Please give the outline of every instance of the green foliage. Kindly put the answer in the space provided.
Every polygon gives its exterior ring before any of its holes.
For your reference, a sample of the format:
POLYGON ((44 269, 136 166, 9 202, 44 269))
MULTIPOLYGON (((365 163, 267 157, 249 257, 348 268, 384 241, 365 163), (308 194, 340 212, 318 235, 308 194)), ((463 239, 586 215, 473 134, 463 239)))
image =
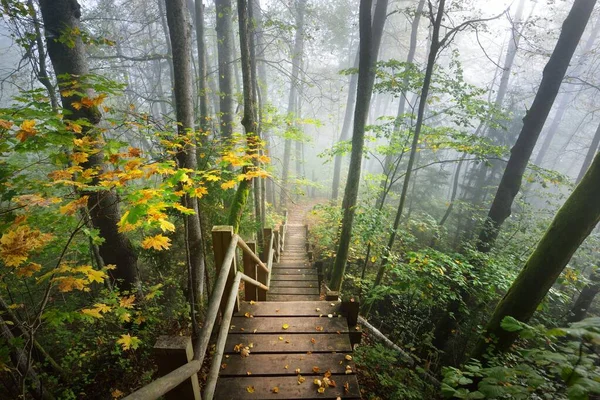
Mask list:
POLYGON ((549 330, 540 325, 534 327, 520 322, 511 317, 506 317, 502 322, 502 327, 509 331, 518 332, 522 340, 514 352, 489 360, 485 366, 476 361, 470 361, 461 369, 449 367, 443 369, 444 378, 442 392, 447 398, 475 398, 498 399, 503 398, 526 399, 534 398, 561 399, 588 399, 600 393, 600 371, 595 347, 600 341, 600 318, 590 318, 572 325, 568 328, 556 328, 549 330))

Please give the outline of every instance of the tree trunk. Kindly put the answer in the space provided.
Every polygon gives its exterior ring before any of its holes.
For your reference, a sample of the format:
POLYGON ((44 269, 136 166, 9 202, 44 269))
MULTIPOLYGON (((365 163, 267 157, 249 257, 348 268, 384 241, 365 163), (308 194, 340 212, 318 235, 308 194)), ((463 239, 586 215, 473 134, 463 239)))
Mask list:
MULTIPOLYGON (((243 83, 244 111, 242 121, 245 131, 247 143, 247 154, 254 155, 258 150, 259 137, 256 133, 257 120, 256 107, 256 100, 255 96, 256 92, 256 74, 253 70, 253 64, 251 61, 251 48, 253 45, 253 33, 249 16, 248 5, 248 0, 238 0, 238 11, 240 42, 241 59, 243 83)), ((239 184, 231 209, 229 217, 229 224, 233 226, 234 232, 238 232, 243 212, 245 208, 252 184, 252 180, 244 179, 239 184)), ((244 173, 248 172, 248 167, 244 167, 244 173)))
MULTIPOLYGON (((490 337, 497 341, 494 346, 496 351, 506 351, 518 336, 517 332, 509 332, 501 329, 501 322, 506 316, 511 316, 522 322, 528 322, 543 299, 580 245, 600 221, 600 202, 592 199, 600 199, 600 156, 596 156, 592 165, 582 180, 560 209, 539 243, 522 270, 496 308, 486 327, 486 338, 490 337)), ((485 354, 495 344, 481 338, 474 352, 473 357, 478 358, 485 354)))
MULTIPOLYGON (((119 199, 117 193, 113 191, 100 190, 81 193, 88 196, 88 206, 93 225, 99 232, 104 241, 100 246, 100 253, 105 265, 114 264, 116 269, 109 271, 112 279, 120 281, 121 288, 130 289, 137 281, 137 256, 128 238, 118 231, 118 226, 121 216, 119 208, 119 199)), ((72 0, 41 0, 40 4, 47 42, 47 49, 55 72, 58 77, 59 87, 70 87, 72 80, 79 80, 88 74, 88 68, 84 45, 80 37, 74 38, 74 43, 70 46, 57 40, 65 29, 73 30, 80 29, 79 19, 81 15, 79 3, 72 0)), ((78 109, 72 106, 74 102, 81 103, 83 96, 77 94, 69 97, 61 96, 63 108, 70 112, 64 115, 65 120, 85 119, 93 125, 98 125, 101 120, 101 114, 97 107, 82 107, 78 109)), ((98 169, 101 174, 104 170, 104 155, 101 145, 97 145, 97 152, 89 155, 89 160, 81 165, 85 169, 98 169)), ((91 127, 83 126, 81 135, 100 139, 99 132, 91 127)), ((90 90, 86 90, 86 97, 95 97, 90 90)), ((92 182, 93 186, 99 182, 96 177, 92 182)))
POLYGON ((343 216, 339 242, 334 263, 330 286, 334 290, 340 291, 345 271, 352 232, 352 227, 358 193, 363 153, 365 128, 375 77, 375 67, 387 14, 387 0, 379 0, 376 4, 373 21, 371 17, 372 0, 360 0, 359 22, 360 28, 360 49, 358 83, 354 119, 351 156, 347 182, 342 206, 343 210, 343 216))
MULTIPOLYGON (((406 60, 406 63, 413 64, 416 51, 419 26, 422 13, 424 8, 425 0, 420 0, 417 7, 411 26, 411 32, 409 49, 406 60)), ((394 157, 395 155, 388 152, 385 157, 384 162, 383 172, 386 177, 381 183, 381 193, 377 200, 377 204, 384 206, 387 189, 387 183, 393 179, 388 178, 392 175, 392 170, 394 167, 394 157)), ((400 131, 404 117, 407 93, 403 93, 400 97, 396 119, 392 136, 389 141, 389 145, 392 146, 396 141, 400 131)), ((409 82, 409 77, 407 76, 403 80, 402 87, 406 87, 409 82)))
MULTIPOLYGON (((576 93, 565 93, 560 101, 554 118, 543 141, 539 151, 535 159, 534 164, 541 167, 545 156, 556 134, 568 107, 578 94, 576 93)), ((596 22, 580 54, 584 56, 588 54, 592 48, 596 38, 600 31, 600 22, 596 22)), ((570 76, 579 76, 581 72, 581 64, 578 67, 571 71, 570 76)))
MULTIPOLYGON (((349 83, 347 100, 342 128, 339 140, 339 142, 348 140, 353 114, 352 114, 357 92, 358 74, 352 74, 349 83)), ((334 161, 334 165, 332 189, 332 200, 338 200, 339 192, 342 158, 344 157, 340 154, 336 154, 334 161)), ((357 51, 354 63, 352 68, 359 68, 359 60, 360 52, 357 51)))
POLYGON ((600 125, 599 125, 592 140, 592 142, 588 150, 582 166, 576 181, 576 183, 579 183, 585 174, 591 163, 596 153, 600 147, 600 125))
MULTIPOLYGON (((181 137, 185 137, 194 132, 194 118, 193 95, 192 91, 193 83, 191 67, 191 34, 189 22, 187 16, 185 0, 167 0, 166 5, 167 19, 173 56, 174 76, 175 80, 174 93, 176 104, 176 109, 178 132, 181 137)), ((185 215, 186 236, 185 240, 188 253, 189 286, 191 289, 189 295, 192 308, 192 318, 193 326, 197 329, 196 323, 197 305, 201 300, 201 295, 204 284, 204 274, 205 264, 198 206, 196 199, 186 194, 183 201, 185 206, 194 210, 195 215, 185 215)), ((177 153, 178 167, 193 170, 197 169, 196 149, 192 141, 185 141, 186 145, 177 153)), ((196 329, 194 334, 198 333, 196 329)))
MULTIPOLYGON (((440 38, 439 38, 442 19, 444 15, 445 0, 440 0, 438 4, 438 8, 434 22, 430 48, 427 65, 420 97, 416 124, 409 159, 401 193, 400 199, 392 231, 389 238, 387 246, 387 252, 391 252, 396 236, 396 234, 404 208, 413 168, 417 154, 420 135, 422 129, 427 99, 434 67, 438 52, 440 48, 440 38)), ((375 286, 380 284, 383 278, 388 257, 382 257, 381 263, 374 285, 375 286)))
POLYGON ((479 237, 478 250, 484 252, 488 252, 498 236, 499 230, 506 219, 510 216, 512 204, 520 188, 523 175, 534 147, 556 97, 567 68, 588 21, 597 0, 575 0, 572 8, 563 25, 559 39, 551 57, 544 69, 542 81, 532 105, 523 120, 524 124, 516 143, 511 150, 511 154, 495 197, 479 237))
POLYGON ((590 282, 583 288, 573 306, 567 320, 570 323, 578 322, 584 319, 595 297, 600 291, 600 271, 597 269, 592 272, 589 278, 590 282))
MULTIPOLYGON (((295 0, 296 20, 295 25, 296 27, 293 51, 291 55, 292 69, 290 85, 290 90, 287 113, 289 118, 295 118, 298 86, 298 81, 304 48, 304 16, 307 0, 295 0)), ((280 208, 284 209, 287 203, 289 170, 290 164, 292 139, 285 139, 284 148, 284 154, 282 162, 282 172, 280 202, 280 208)))
POLYGON ((194 8, 195 14, 195 24, 198 62, 198 86, 199 108, 199 114, 198 118, 201 131, 201 142, 204 142, 210 130, 208 103, 207 69, 205 40, 204 27, 204 6, 202 0, 195 0, 195 4, 194 8))
POLYGON ((221 136, 225 140, 230 139, 233 131, 233 84, 232 80, 233 70, 233 61, 232 44, 233 39, 231 35, 232 29, 232 4, 231 0, 215 0, 216 12, 216 28, 217 38, 220 103, 219 111, 221 136))

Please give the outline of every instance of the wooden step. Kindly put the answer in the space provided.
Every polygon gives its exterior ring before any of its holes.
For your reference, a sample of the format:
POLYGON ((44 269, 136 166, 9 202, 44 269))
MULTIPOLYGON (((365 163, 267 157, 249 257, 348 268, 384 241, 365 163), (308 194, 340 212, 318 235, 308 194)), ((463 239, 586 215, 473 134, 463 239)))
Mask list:
POLYGON ((310 268, 308 269, 313 269, 314 267, 308 263, 275 263, 274 265, 273 263, 273 268, 284 269, 299 269, 297 268, 303 269, 310 268))
POLYGON ((235 316, 243 316, 247 312, 255 317, 262 316, 276 316, 317 317, 330 314, 334 316, 341 314, 341 302, 315 301, 298 301, 293 304, 286 302, 258 302, 251 304, 248 302, 241 302, 239 311, 235 316))
POLYGON ((271 287, 268 293, 272 295, 317 295, 321 294, 319 288, 315 286, 314 288, 299 287, 271 287))
POLYGON ((276 281, 272 281, 271 284, 271 288, 288 287, 318 287, 318 282, 310 281, 286 281, 278 280, 276 281))
POLYGON ((220 376, 247 376, 248 371, 253 376, 297 376, 296 370, 300 368, 300 374, 304 376, 310 376, 321 375, 328 370, 333 374, 345 374, 346 366, 350 366, 353 371, 357 371, 354 362, 346 359, 349 353, 313 353, 309 354, 301 353, 279 354, 255 354, 251 353, 248 357, 244 357, 233 355, 223 359, 223 364, 220 372, 220 376), (318 373, 313 371, 313 367, 319 367, 318 373))
POLYGON ((316 270, 312 268, 284 268, 276 267, 272 268, 272 274, 294 275, 317 275, 317 270, 316 270))
POLYGON ((347 352, 352 352, 349 336, 335 333, 330 333, 298 334, 284 333, 276 334, 258 334, 230 332, 228 336, 225 348, 225 354, 234 354, 239 357, 234 348, 236 345, 241 344, 248 346, 252 343, 251 353, 303 353, 310 352, 314 353, 347 352))
POLYGON ((337 375, 331 378, 336 381, 336 387, 328 387, 323 394, 317 392, 317 387, 309 377, 301 384, 298 383, 298 377, 294 376, 258 377, 253 376, 222 378, 218 380, 215 396, 214 398, 220 400, 229 400, 250 399, 254 400, 279 399, 295 400, 304 399, 335 399, 339 397, 343 399, 360 399, 360 393, 357 379, 355 375, 337 375), (278 394, 273 393, 274 387, 278 387, 278 394))
POLYGON ((256 317, 252 318, 242 317, 233 317, 229 333, 251 333, 255 334, 276 333, 286 334, 289 333, 326 333, 347 334, 349 331, 346 318, 340 317, 329 318, 326 314, 321 317, 256 317), (283 329, 285 323, 289 328, 283 329))
POLYGON ((317 281, 317 276, 315 275, 289 274, 284 275, 280 274, 274 274, 271 276, 271 280, 274 281, 317 281))
POLYGON ((294 302, 299 300, 306 301, 317 301, 321 299, 319 295, 296 295, 274 294, 267 294, 267 301, 272 302, 294 302))

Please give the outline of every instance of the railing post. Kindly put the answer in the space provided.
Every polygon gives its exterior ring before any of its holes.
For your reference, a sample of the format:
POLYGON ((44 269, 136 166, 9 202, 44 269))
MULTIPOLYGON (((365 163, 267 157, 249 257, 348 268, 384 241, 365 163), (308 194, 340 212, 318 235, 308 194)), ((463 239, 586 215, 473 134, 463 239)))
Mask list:
MULTIPOLYGON (((233 226, 214 226, 212 230, 212 235, 213 249, 216 273, 217 277, 221 270, 224 258, 233 237, 233 226)), ((221 300, 220 305, 220 310, 222 314, 224 312, 228 294, 230 293, 234 278, 237 270, 236 265, 236 256, 233 259, 233 266, 229 271, 227 282, 224 291, 224 295, 221 300)))
POLYGON ((310 245, 308 240, 309 234, 309 226, 307 225, 305 225, 305 251, 308 253, 310 250, 310 245))
POLYGON ((274 244, 273 242, 274 248, 274 262, 279 262, 280 254, 280 234, 279 230, 275 229, 273 232, 274 236, 274 244))
MULTIPOLYGON (((245 252, 242 252, 243 256, 243 272, 250 277, 258 280, 258 270, 257 265, 250 255, 245 252)), ((246 301, 257 301, 257 288, 254 286, 246 283, 244 286, 245 298, 246 301)), ((251 250, 256 254, 256 243, 252 241, 246 242, 246 243, 251 250)))
MULTIPOLYGON (((263 250, 263 262, 268 266, 268 257, 270 249, 271 241, 271 237, 273 234, 273 228, 263 228, 263 250)), ((257 271, 257 280, 261 283, 268 285, 268 273, 261 269, 257 271)), ((267 292, 261 288, 257 288, 258 301, 266 301, 266 296, 267 292)))
MULTIPOLYGON (((154 346, 153 351, 157 366, 159 376, 163 376, 188 363, 193 357, 193 351, 191 338, 186 336, 159 336, 154 346)), ((175 388, 163 396, 167 400, 199 400, 201 399, 197 373, 193 375, 188 379, 175 388)))

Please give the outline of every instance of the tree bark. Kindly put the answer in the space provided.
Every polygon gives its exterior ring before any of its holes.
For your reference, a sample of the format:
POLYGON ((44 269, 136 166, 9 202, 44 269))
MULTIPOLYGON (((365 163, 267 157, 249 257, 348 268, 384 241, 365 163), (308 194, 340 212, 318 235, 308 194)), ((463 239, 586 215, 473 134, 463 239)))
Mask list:
POLYGON ((542 81, 532 105, 523 120, 524 124, 516 143, 511 150, 511 154, 492 205, 479 236, 478 251, 488 252, 497 238, 500 228, 504 222, 510 215, 513 202, 520 188, 524 172, 535 145, 555 99, 572 57, 596 2, 596 0, 575 0, 572 9, 563 24, 562 30, 557 44, 550 59, 544 69, 542 81))
POLYGON ((592 272, 589 278, 590 282, 583 288, 575 302, 567 319, 569 323, 579 322, 585 318, 590 307, 595 297, 600 291, 600 271, 597 269, 592 272))
POLYGON ((233 70, 233 56, 232 47, 233 43, 232 32, 232 4, 231 0, 215 0, 216 12, 216 28, 217 38, 218 60, 220 107, 220 123, 221 137, 226 140, 231 138, 233 130, 233 84, 232 80, 233 70))
POLYGON ((208 105, 207 67, 205 38, 204 29, 204 6, 202 0, 195 0, 194 5, 195 25, 196 37, 198 64, 198 86, 199 108, 199 114, 198 118, 201 131, 202 138, 201 142, 204 143, 210 129, 208 105))
POLYGON ((597 128, 591 144, 586 154, 583 164, 581 168, 578 176, 575 183, 579 183, 587 171, 596 153, 600 147, 600 124, 597 128))
MULTIPOLYGON (((109 271, 111 278, 120 282, 121 289, 130 289, 137 281, 137 256, 128 238, 118 231, 118 224, 121 217, 118 194, 113 191, 101 190, 81 193, 88 196, 88 206, 93 225, 98 229, 104 241, 100 246, 100 253, 105 265, 115 265, 116 269, 109 271)), ((72 0, 40 0, 40 4, 47 42, 47 49, 55 72, 58 77, 59 87, 70 87, 71 80, 79 80, 88 74, 88 68, 84 45, 80 37, 74 38, 74 44, 69 46, 57 40, 65 29, 73 30, 80 29, 79 19, 81 15, 79 3, 72 0)), ((93 125, 98 125, 101 120, 101 114, 97 107, 82 107, 78 110, 72 104, 76 102, 81 102, 82 96, 77 94, 67 97, 61 95, 62 107, 69 112, 64 115, 65 120, 85 119, 93 125)), ((98 169, 101 174, 104 170, 104 155, 101 145, 97 145, 97 152, 89 155, 89 160, 81 165, 85 169, 98 169)), ((83 126, 81 135, 101 139, 99 131, 91 127, 83 126)), ((86 93, 86 97, 93 97, 92 91, 88 89, 86 93)), ((93 186, 99 182, 96 177, 92 182, 93 186)))
POLYGON ((473 357, 478 359, 494 346, 494 351, 506 351, 518 336, 517 332, 509 332, 501 329, 501 322, 506 316, 511 316, 522 322, 528 322, 547 293, 571 258, 573 254, 600 221, 600 201, 594 201, 600 198, 600 156, 596 156, 592 165, 582 180, 560 209, 539 243, 522 270, 496 308, 486 327, 486 336, 498 341, 494 344, 481 338, 474 352, 473 357))
MULTIPOLYGON (((240 42, 242 72, 243 82, 244 110, 242 121, 246 136, 247 143, 246 148, 249 155, 257 154, 259 138, 256 132, 257 125, 256 102, 255 93, 256 95, 256 74, 253 70, 253 64, 251 61, 251 48, 253 44, 252 38, 253 32, 250 24, 248 0, 238 0, 238 11, 240 42)), ((243 212, 245 208, 252 184, 253 179, 245 179, 240 182, 230 211, 229 220, 229 224, 233 226, 234 232, 238 232, 243 212)), ((248 167, 244 167, 244 172, 248 172, 248 167)))
MULTIPOLYGON (((296 20, 295 24, 296 28, 293 51, 291 55, 292 69, 290 85, 290 90, 287 113, 289 118, 295 118, 297 101, 298 81, 304 48, 304 17, 307 0, 295 0, 296 20)), ((292 139, 285 139, 284 148, 284 154, 282 162, 282 172, 280 202, 280 208, 284 209, 287 203, 289 171, 291 155, 292 139)))
MULTIPOLYGON (((342 128, 339 140, 339 142, 348 140, 353 116, 353 108, 356 100, 358 80, 358 74, 352 74, 350 78, 348 92, 347 100, 342 128)), ((334 161, 334 166, 332 188, 332 200, 337 200, 339 193, 340 180, 342 160, 343 158, 341 154, 336 154, 334 161)), ((354 63, 352 68, 359 68, 359 61, 360 51, 357 51, 354 63)))
POLYGON ((371 17, 372 0, 361 0, 359 13, 360 37, 360 53, 357 92, 354 116, 354 123, 352 141, 352 148, 347 182, 342 206, 343 210, 342 226, 331 279, 330 286, 333 290, 340 290, 344 276, 352 233, 352 227, 360 180, 364 143, 365 126, 368 114, 375 76, 375 67, 387 14, 387 0, 378 0, 375 9, 373 21, 371 17))
MULTIPOLYGON (((194 133, 193 83, 191 67, 191 35, 190 26, 187 16, 185 0, 167 0, 166 5, 167 19, 171 45, 173 53, 174 80, 175 84, 174 89, 178 131, 179 136, 183 138, 194 133)), ((189 254, 188 264, 190 293, 189 294, 192 311, 193 326, 197 329, 196 323, 197 307, 202 297, 202 289, 204 285, 204 274, 205 264, 198 206, 196 199, 186 194, 183 200, 186 207, 194 210, 195 215, 184 215, 186 233, 185 243, 189 254)), ((178 167, 197 170, 196 148, 192 141, 184 140, 185 146, 177 153, 178 167)))

